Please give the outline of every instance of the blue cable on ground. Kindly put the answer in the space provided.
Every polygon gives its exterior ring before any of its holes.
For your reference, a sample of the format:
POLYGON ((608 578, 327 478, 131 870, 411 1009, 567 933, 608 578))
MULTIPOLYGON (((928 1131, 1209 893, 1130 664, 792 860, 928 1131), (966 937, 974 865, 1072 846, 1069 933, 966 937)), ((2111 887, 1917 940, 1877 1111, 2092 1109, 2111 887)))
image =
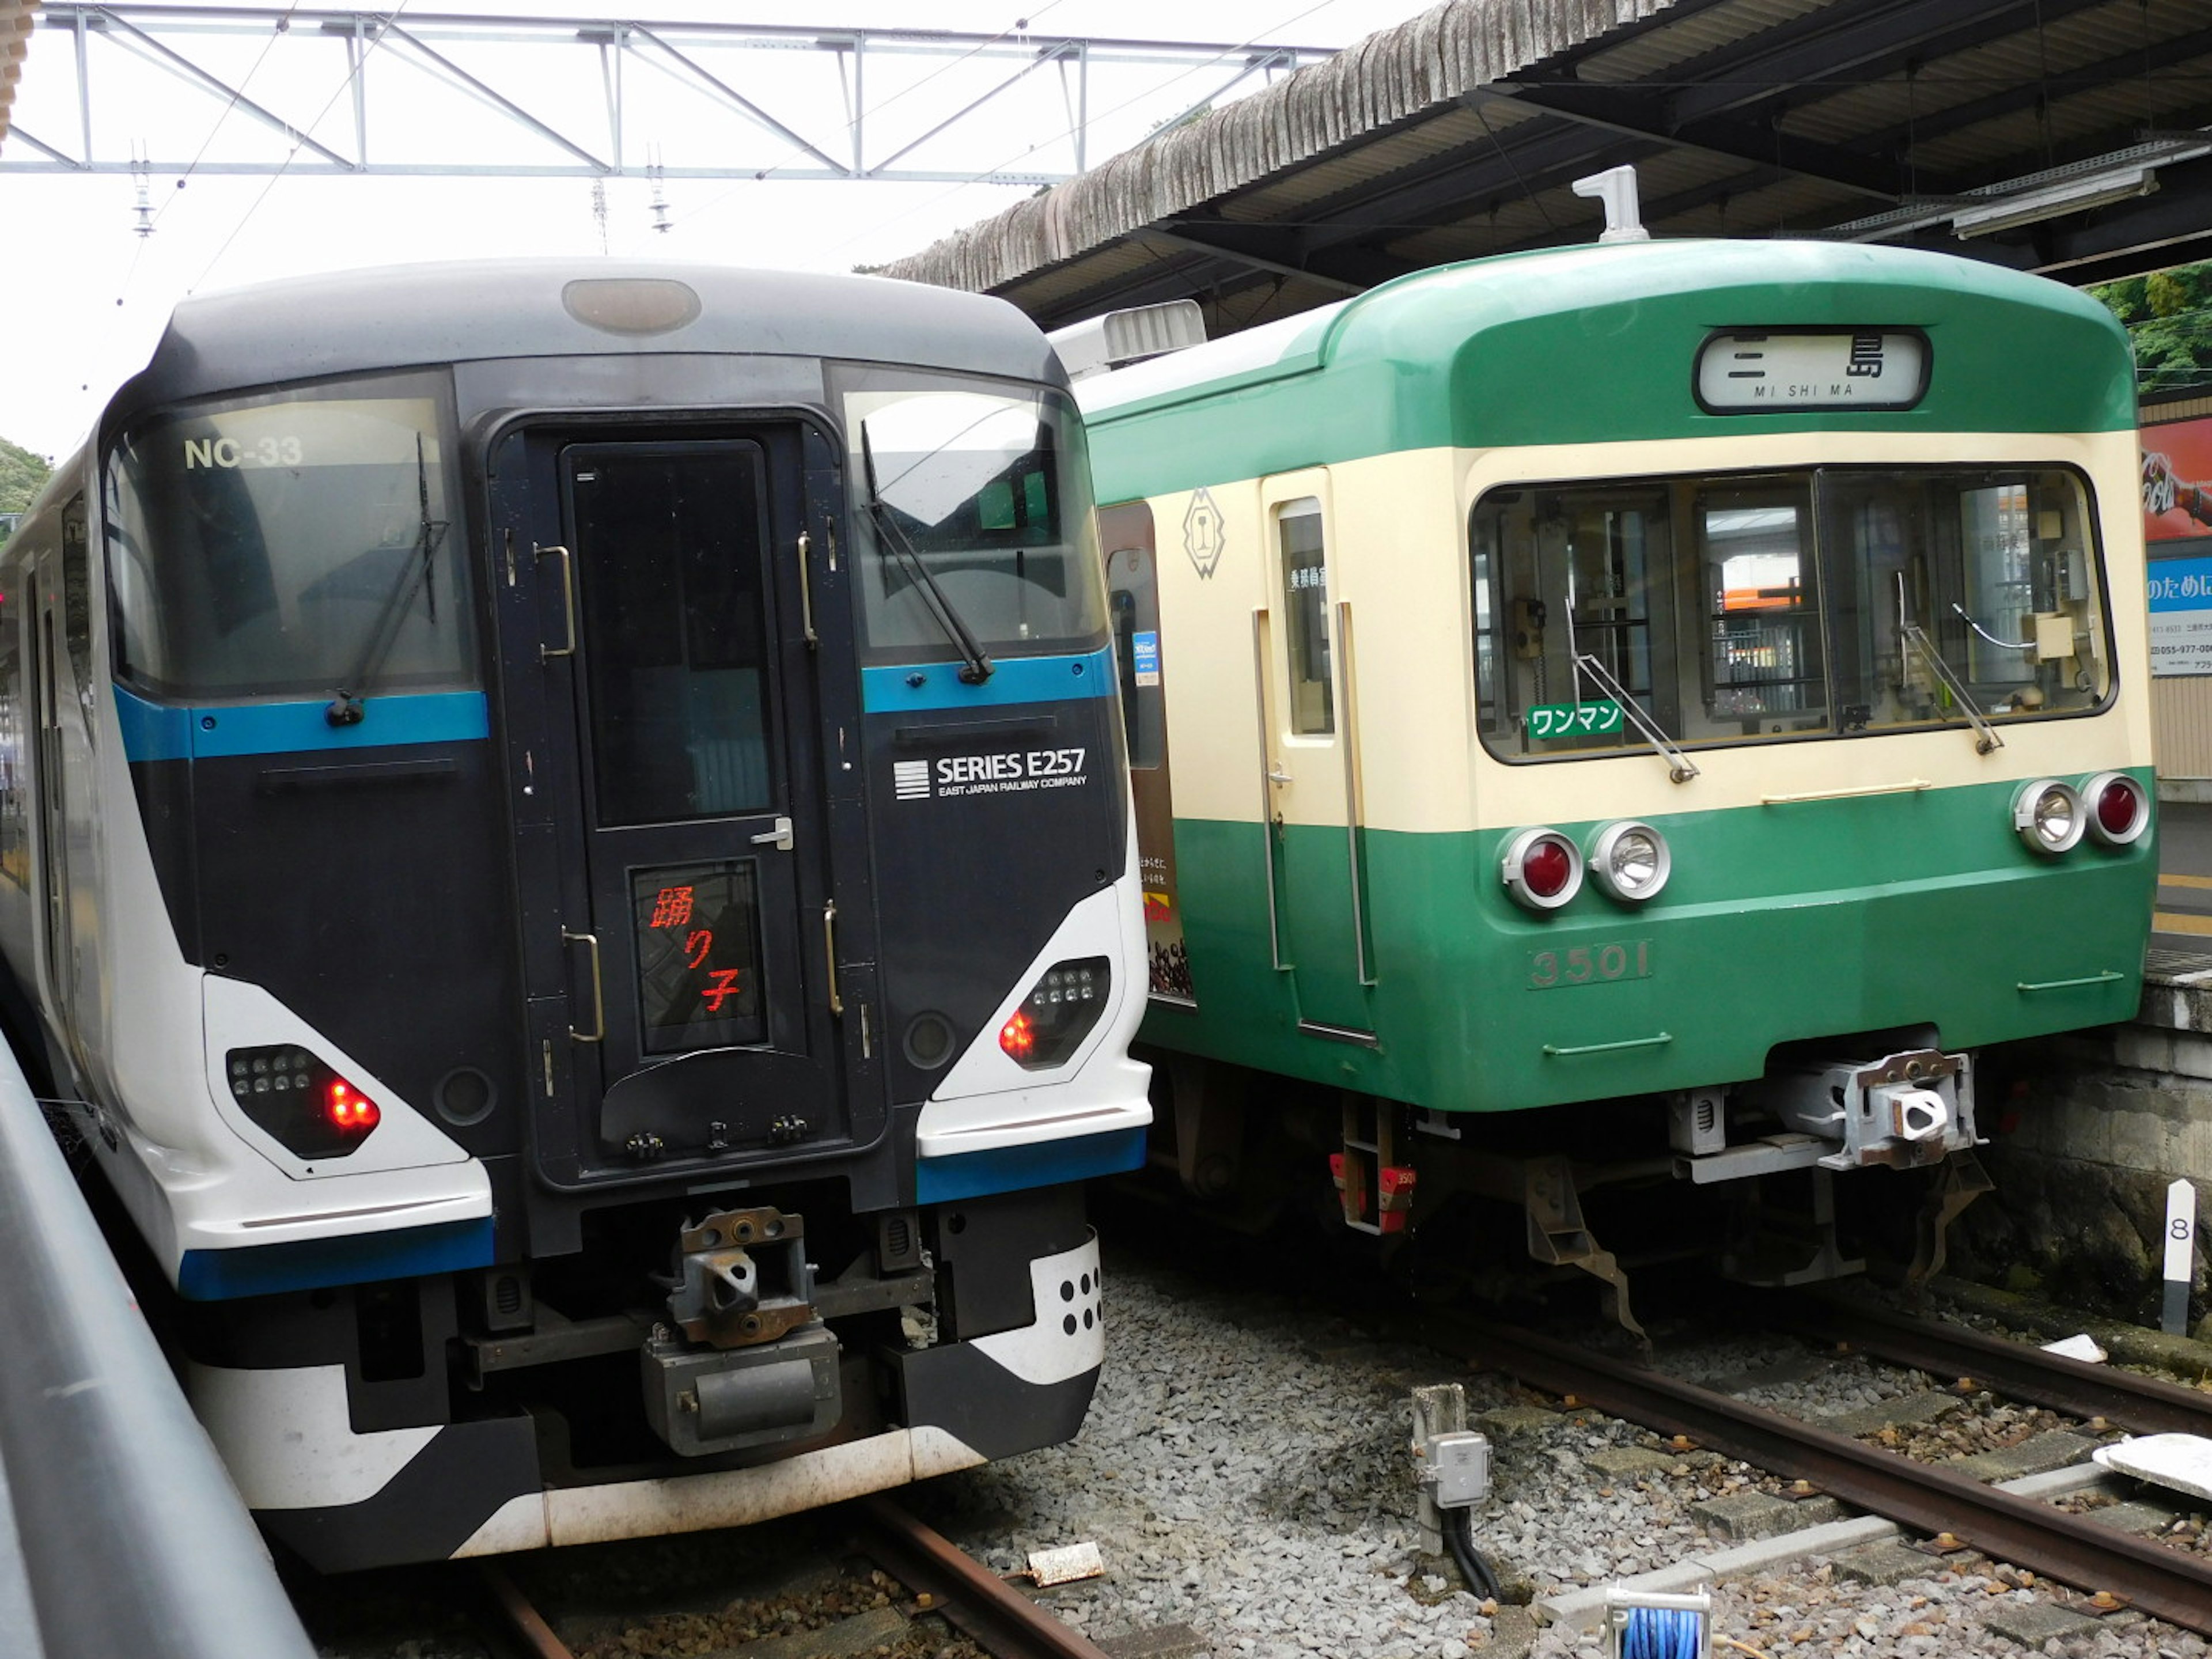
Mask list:
POLYGON ((1623 1659, 1698 1659, 1702 1635, 1701 1615, 1692 1609, 1634 1607, 1627 1610, 1620 1650, 1623 1659))

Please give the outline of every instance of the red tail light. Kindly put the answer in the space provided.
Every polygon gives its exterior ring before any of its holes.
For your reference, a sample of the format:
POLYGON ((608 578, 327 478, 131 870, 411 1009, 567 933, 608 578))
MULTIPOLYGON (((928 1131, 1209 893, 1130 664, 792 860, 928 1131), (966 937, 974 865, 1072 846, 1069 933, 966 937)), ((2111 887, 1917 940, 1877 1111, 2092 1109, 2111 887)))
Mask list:
POLYGON ((1547 828, 1523 830, 1509 837, 1502 850, 1500 875, 1510 896, 1524 907, 1539 911, 1553 910, 1569 902, 1579 890, 1584 872, 1580 849, 1561 832, 1547 828))
POLYGON ((1573 872, 1572 857, 1559 841, 1542 841, 1531 849, 1522 861, 1522 873, 1531 890, 1540 898, 1553 898, 1565 889, 1573 872))
POLYGON ((1025 1010, 1018 1010, 1001 1029, 999 1040, 1003 1051, 1018 1061, 1027 1060, 1034 1050, 1036 1040, 1034 1023, 1025 1010))
POLYGON ((380 1120, 380 1110, 374 1102, 356 1092, 343 1079, 333 1079, 326 1091, 325 1113, 333 1127, 348 1134, 363 1134, 374 1128, 380 1120))
POLYGON ((376 1129, 381 1119, 381 1108, 315 1054, 295 1044, 229 1050, 226 1057, 226 1078, 231 1096, 244 1115, 303 1160, 341 1158, 353 1152, 376 1129))
POLYGON ((2088 830, 2095 840, 2110 846, 2126 846, 2138 840, 2150 828, 2151 814, 2148 795, 2137 780, 2124 773, 2103 773, 2085 781, 2080 791, 2088 808, 2088 830))

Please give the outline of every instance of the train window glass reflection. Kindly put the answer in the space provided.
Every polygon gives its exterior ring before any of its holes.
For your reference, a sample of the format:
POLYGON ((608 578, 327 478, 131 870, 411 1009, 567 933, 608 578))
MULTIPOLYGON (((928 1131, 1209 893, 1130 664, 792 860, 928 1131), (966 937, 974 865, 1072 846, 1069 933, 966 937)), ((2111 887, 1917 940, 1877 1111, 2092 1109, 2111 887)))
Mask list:
POLYGON ((1318 498, 1306 496, 1281 506, 1277 521, 1286 622, 1290 729, 1298 735, 1325 736, 1334 732, 1327 565, 1322 516, 1318 498))
POLYGON ((1643 744, 1633 726, 1562 717, 1608 696, 1603 678, 1620 684, 1670 738, 1686 744, 1802 738, 1966 720, 1930 650, 1992 720, 2024 719, 2096 708, 2111 692, 2112 674, 2093 502, 2080 475, 2063 469, 1838 468, 1784 474, 1512 487, 1486 492, 1470 514, 1474 667, 1481 730, 1492 750, 1512 758, 1564 757, 1643 744), (1929 649, 1913 645, 1903 623, 1915 625, 1929 649))
POLYGON ((452 474, 455 447, 438 382, 416 376, 296 389, 191 406, 139 423, 111 452, 106 473, 107 564, 118 620, 118 675, 156 695, 182 699, 429 690, 474 684, 474 660, 465 559, 452 474))
POLYGON ((1512 489, 1493 492, 1478 505, 1473 521, 1479 691, 1486 730, 1522 752, 1550 754, 1638 744, 1634 728, 1608 717, 1581 722, 1556 719, 1556 710, 1595 708, 1613 701, 1615 686, 1668 730, 1675 727, 1679 699, 1670 674, 1674 655, 1669 594, 1673 533, 1668 495, 1648 484, 1613 488, 1512 489))
POLYGON ((767 811, 774 799, 769 631, 762 555, 767 538, 757 448, 735 442, 673 447, 574 446, 563 460, 581 597, 598 819, 604 825, 665 822, 767 811))
POLYGON ((1807 480, 1755 482, 1703 490, 1697 496, 1696 519, 1702 567, 1705 676, 1702 722, 1692 722, 1686 737, 1787 736, 1821 732, 1827 727, 1818 585, 1812 562, 1812 511, 1807 480))
POLYGON ((1912 624, 1987 715, 2002 720, 2086 709, 2100 705, 2112 687, 2099 567, 2086 489, 2075 474, 2059 471, 1929 471, 1824 473, 1820 485, 1820 534, 1838 603, 1836 693, 1847 731, 1954 722, 1961 717, 1928 651, 1910 644, 1902 624, 1912 624))
POLYGON ((953 659, 960 652, 938 609, 939 595, 991 657, 1097 650, 1105 643, 1106 616, 1081 426, 1066 397, 1047 389, 910 372, 849 369, 836 373, 846 424, 855 560, 866 659, 880 663, 953 659), (936 585, 934 595, 904 557, 900 538, 936 585), (879 526, 878 507, 891 528, 888 538, 879 526))

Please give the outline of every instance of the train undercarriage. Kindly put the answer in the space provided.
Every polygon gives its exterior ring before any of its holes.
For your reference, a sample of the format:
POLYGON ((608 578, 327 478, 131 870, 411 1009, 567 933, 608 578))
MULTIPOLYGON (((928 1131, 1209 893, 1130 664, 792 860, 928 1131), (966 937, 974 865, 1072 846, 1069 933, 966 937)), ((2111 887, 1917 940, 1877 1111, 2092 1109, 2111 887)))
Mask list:
POLYGON ((1501 1291, 1529 1279, 1586 1276, 1598 1284, 1607 1315, 1641 1345, 1649 1340, 1634 1309, 1631 1279, 1693 1258, 1739 1284, 1780 1288, 1866 1272, 1862 1237, 1877 1233, 1898 1256, 1908 1291, 1942 1270, 1952 1222, 1991 1184, 1978 1159, 1973 1054, 1944 1051, 1927 1028, 1778 1048, 1761 1078, 1708 1088, 1515 1112, 1455 1112, 1417 1108, 1189 1055, 1156 1055, 1151 1177, 1227 1224, 1258 1231, 1304 1197, 1307 1209, 1376 1239, 1387 1258, 1411 1253, 1422 1273, 1442 1273, 1501 1291))

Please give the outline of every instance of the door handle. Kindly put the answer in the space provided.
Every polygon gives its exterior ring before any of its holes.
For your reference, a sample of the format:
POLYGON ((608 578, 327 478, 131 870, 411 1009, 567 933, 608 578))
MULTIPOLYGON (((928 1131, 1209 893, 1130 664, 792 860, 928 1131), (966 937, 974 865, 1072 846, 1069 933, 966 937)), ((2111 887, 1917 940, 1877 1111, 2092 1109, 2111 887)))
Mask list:
POLYGON ((769 830, 752 836, 750 839, 751 844, 757 846, 772 845, 780 850, 791 851, 793 846, 793 823, 790 817, 779 815, 773 821, 774 827, 769 830))
POLYGON ((1267 775, 1269 782, 1277 786, 1286 786, 1293 782, 1292 776, 1281 768, 1280 763, 1270 762, 1267 775))
POLYGON ((802 605, 803 635, 805 644, 811 648, 818 648, 819 640, 815 624, 811 595, 810 562, 811 537, 802 530, 797 539, 796 549, 799 590, 802 605))
POLYGON ((837 908, 834 900, 825 903, 823 913, 823 927, 829 1009, 833 1017, 842 1018, 844 1006, 838 988, 836 969, 836 921, 837 908))
POLYGON ((556 657, 572 657, 576 653, 577 643, 576 607, 572 556, 568 548, 559 545, 535 546, 532 550, 538 559, 558 556, 562 562, 562 587, 564 607, 566 641, 562 647, 556 647, 540 644, 541 664, 556 657))
POLYGON ((595 933, 574 932, 563 928, 561 935, 564 943, 585 943, 590 946, 592 993, 594 1012, 594 1029, 589 1033, 579 1031, 572 1023, 568 1029, 568 1036, 574 1042, 600 1043, 605 1037, 605 1023, 600 945, 595 933))

